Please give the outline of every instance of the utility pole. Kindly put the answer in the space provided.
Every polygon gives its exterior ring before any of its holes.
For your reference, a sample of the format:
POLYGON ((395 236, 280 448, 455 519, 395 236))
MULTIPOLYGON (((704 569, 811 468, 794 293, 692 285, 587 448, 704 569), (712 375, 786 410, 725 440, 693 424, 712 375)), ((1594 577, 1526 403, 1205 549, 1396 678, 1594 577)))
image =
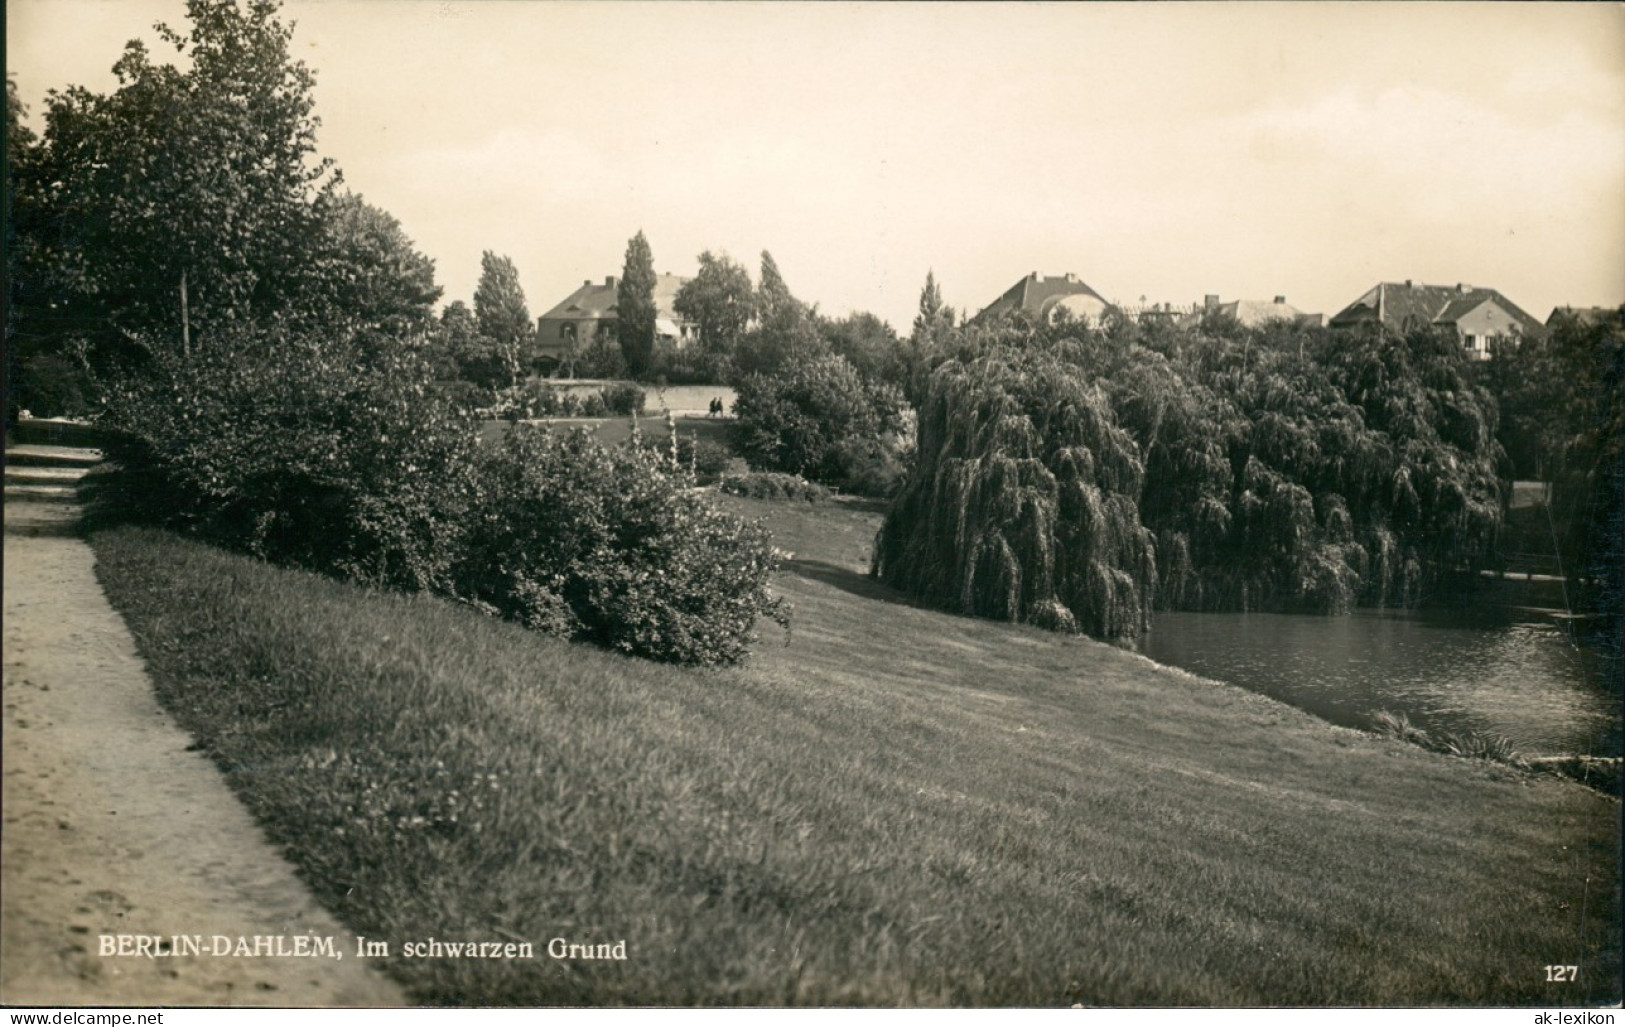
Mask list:
POLYGON ((183 353, 189 361, 191 355, 190 342, 187 282, 187 273, 183 270, 180 282, 180 297, 182 318, 183 340, 183 353))

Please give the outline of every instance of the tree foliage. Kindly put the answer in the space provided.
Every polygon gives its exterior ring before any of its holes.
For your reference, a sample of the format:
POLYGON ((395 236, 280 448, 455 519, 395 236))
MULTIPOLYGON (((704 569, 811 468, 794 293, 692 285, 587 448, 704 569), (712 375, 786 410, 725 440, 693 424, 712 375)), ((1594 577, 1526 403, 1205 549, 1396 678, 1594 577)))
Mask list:
POLYGON ((347 192, 325 198, 319 211, 331 254, 324 264, 328 272, 317 285, 334 313, 330 321, 377 337, 391 339, 422 338, 432 326, 433 308, 443 290, 436 284, 434 261, 418 251, 392 215, 365 202, 359 195, 347 192))
POLYGON ((871 313, 859 311, 840 319, 820 318, 818 329, 831 352, 846 359, 865 379, 892 384, 901 389, 907 386, 910 365, 908 350, 889 324, 871 313))
POLYGON ((645 374, 653 364, 656 329, 657 309, 654 297, 656 279, 651 248, 641 229, 628 243, 621 277, 617 285, 617 329, 620 345, 629 373, 635 377, 645 374))
POLYGON ((1625 634, 1619 611, 1625 604, 1625 307, 1602 315, 1559 313, 1546 338, 1525 344, 1531 352, 1520 364, 1529 377, 1540 376, 1543 416, 1540 429, 1551 486, 1550 525, 1564 569, 1573 576, 1589 578, 1591 587, 1580 597, 1587 607, 1608 617, 1616 672, 1625 634))
POLYGON ((289 55, 290 28, 277 21, 277 3, 188 0, 189 33, 158 26, 160 36, 188 66, 185 70, 153 61, 143 43, 132 41, 114 67, 119 86, 103 96, 78 86, 48 95, 45 136, 19 171, 19 224, 26 289, 20 297, 22 332, 32 342, 60 350, 65 337, 83 338, 100 354, 117 356, 137 340, 147 346, 182 340, 181 285, 185 279, 189 326, 202 333, 215 324, 279 317, 297 322, 328 311, 310 309, 311 286, 324 280, 322 209, 315 201, 331 192, 338 179, 327 162, 316 160, 311 71, 289 55))
POLYGON ((754 640, 756 620, 763 615, 788 627, 788 608, 769 588, 776 559, 766 531, 717 509, 709 498, 687 489, 662 458, 638 446, 606 449, 581 429, 562 436, 528 425, 517 425, 503 441, 482 452, 477 470, 485 499, 472 519, 460 579, 463 594, 535 629, 603 645, 634 655, 688 664, 733 663, 743 657, 754 640))
POLYGON ((735 372, 739 379, 751 374, 772 374, 795 363, 813 361, 827 354, 828 346, 817 330, 817 312, 795 297, 784 280, 771 253, 764 250, 761 256, 761 269, 756 298, 757 324, 742 340, 735 355, 735 372))
POLYGON ((912 402, 922 402, 929 372, 955 342, 954 329, 954 310, 943 302, 941 291, 933 270, 928 270, 927 278, 922 288, 918 303, 918 309, 909 340, 907 377, 903 385, 912 402))
POLYGON ((1089 379, 1070 352, 1070 343, 1056 348, 1002 348, 969 362, 946 362, 933 373, 920 415, 917 463, 877 538, 873 570, 881 579, 922 600, 970 614, 1084 632, 1109 640, 1134 640, 1145 631, 1156 585, 1155 548, 1150 532, 1140 523, 1135 503, 1146 474, 1136 443, 1115 421, 1108 396, 1089 379))
POLYGON ((1358 604, 1410 606, 1455 574, 1487 563, 1499 524, 1502 492, 1493 398, 1473 384, 1457 340, 1425 330, 1408 336, 1278 333, 1229 326, 1174 332, 1118 319, 1098 328, 1067 322, 1040 326, 1016 320, 943 334, 921 417, 918 463, 883 532, 876 572, 923 598, 977 614, 1067 624, 1115 639, 1135 636, 1134 603, 1199 610, 1276 609, 1343 612, 1358 604), (1091 467, 1140 468, 1096 483, 1106 497, 1082 516, 1112 556, 1092 571, 1093 588, 1067 592, 1054 583, 1062 554, 1075 552, 1077 521, 1061 511, 1051 437, 1057 431, 1087 451, 1091 467), (963 419, 977 444, 944 431, 963 419), (1062 410, 1042 405, 1044 396, 1065 399, 1062 410), (1132 526, 1144 529, 1148 548, 1139 548, 1132 526), (1071 613, 1070 621, 1045 605, 1054 601, 1071 613))
POLYGON ((510 258, 485 250, 482 255, 481 274, 474 297, 474 310, 481 334, 497 346, 512 385, 518 385, 537 329, 531 321, 516 267, 510 258))
POLYGON ((865 380, 842 356, 826 355, 813 360, 785 365, 775 373, 749 375, 739 383, 734 407, 736 443, 754 467, 791 474, 869 494, 885 494, 898 482, 913 441, 912 413, 895 386, 865 380))
POLYGON ((468 382, 486 394, 512 383, 511 369, 502 346, 481 332, 476 315, 463 301, 458 300, 445 305, 431 335, 431 348, 439 365, 444 368, 443 378, 468 382))
POLYGON ((705 353, 730 358, 755 314, 756 300, 752 284, 745 268, 724 254, 716 256, 707 250, 698 257, 699 269, 695 277, 680 288, 674 302, 674 310, 698 326, 701 346, 705 353))

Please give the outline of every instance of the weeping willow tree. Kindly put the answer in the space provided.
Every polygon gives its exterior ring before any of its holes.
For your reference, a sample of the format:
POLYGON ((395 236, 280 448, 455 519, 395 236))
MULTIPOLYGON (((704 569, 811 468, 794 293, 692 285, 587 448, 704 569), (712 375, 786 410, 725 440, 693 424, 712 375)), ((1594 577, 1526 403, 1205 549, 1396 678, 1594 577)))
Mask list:
POLYGON ((1453 576, 1482 565, 1491 555, 1504 495, 1494 400, 1472 381, 1458 340, 1447 334, 1351 336, 1308 330, 1271 334, 1234 325, 1185 330, 1117 319, 1104 327, 1012 321, 957 331, 927 383, 914 473, 891 510, 878 542, 873 567, 880 578, 928 602, 969 614, 1049 625, 1118 640, 1132 640, 1144 628, 1147 608, 1345 613, 1357 606, 1415 607, 1453 576))
POLYGON ((883 581, 931 604, 970 615, 1024 622, 1130 644, 1145 632, 1157 580, 1155 540, 1141 523, 1136 503, 1146 473, 1137 443, 1117 425, 1108 395, 1088 379, 1078 343, 1065 341, 989 346, 974 358, 946 361, 931 374, 919 418, 916 468, 891 507, 876 544, 872 571, 883 581))
POLYGON ((1432 335, 1361 337, 1294 334, 1281 345, 1260 332, 1238 329, 1227 334, 1195 331, 1161 353, 1131 346, 1106 373, 1119 421, 1146 453, 1147 482, 1139 503, 1142 520, 1157 535, 1161 607, 1200 610, 1266 609, 1342 613, 1358 605, 1414 607, 1445 576, 1486 557, 1500 514, 1494 403, 1467 380, 1459 342, 1432 335))

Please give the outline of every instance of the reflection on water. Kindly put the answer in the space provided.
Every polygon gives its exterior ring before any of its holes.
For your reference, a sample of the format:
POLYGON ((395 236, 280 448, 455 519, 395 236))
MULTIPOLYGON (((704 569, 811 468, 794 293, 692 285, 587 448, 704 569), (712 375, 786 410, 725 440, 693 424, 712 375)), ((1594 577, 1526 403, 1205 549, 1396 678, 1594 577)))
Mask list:
POLYGON ((1157 614, 1143 651, 1153 660, 1264 693, 1345 726, 1368 728, 1370 714, 1379 708, 1406 714, 1412 723, 1431 731, 1475 732, 1507 737, 1522 754, 1580 753, 1615 756, 1621 755, 1620 701, 1601 688, 1602 661, 1590 649, 1574 646, 1565 631, 1550 622, 1485 621, 1450 613, 1399 614, 1364 611, 1351 616, 1323 617, 1270 614, 1157 614))

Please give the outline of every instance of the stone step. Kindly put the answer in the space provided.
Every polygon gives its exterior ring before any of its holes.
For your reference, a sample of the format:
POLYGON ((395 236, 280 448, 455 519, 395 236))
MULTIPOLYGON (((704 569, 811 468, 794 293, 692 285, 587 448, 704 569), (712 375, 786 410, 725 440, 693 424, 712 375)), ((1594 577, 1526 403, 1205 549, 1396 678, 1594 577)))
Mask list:
POLYGON ((4 533, 9 536, 33 536, 70 537, 78 534, 81 514, 77 507, 71 504, 42 502, 7 502, 4 507, 4 533))
POLYGON ((102 451, 78 447, 24 444, 8 446, 5 451, 5 462, 7 466, 52 467, 68 467, 89 468, 102 461, 102 451))
POLYGON ((7 429, 7 444, 21 444, 95 447, 101 444, 104 434, 100 429, 86 422, 51 418, 25 418, 7 429))
POLYGON ((14 484, 7 482, 4 487, 4 498, 7 503, 26 501, 62 503, 77 502, 77 491, 72 485, 38 484, 14 484))
POLYGON ((64 485, 74 485, 90 470, 86 467, 8 466, 5 470, 4 479, 6 484, 33 485, 55 484, 64 485))

